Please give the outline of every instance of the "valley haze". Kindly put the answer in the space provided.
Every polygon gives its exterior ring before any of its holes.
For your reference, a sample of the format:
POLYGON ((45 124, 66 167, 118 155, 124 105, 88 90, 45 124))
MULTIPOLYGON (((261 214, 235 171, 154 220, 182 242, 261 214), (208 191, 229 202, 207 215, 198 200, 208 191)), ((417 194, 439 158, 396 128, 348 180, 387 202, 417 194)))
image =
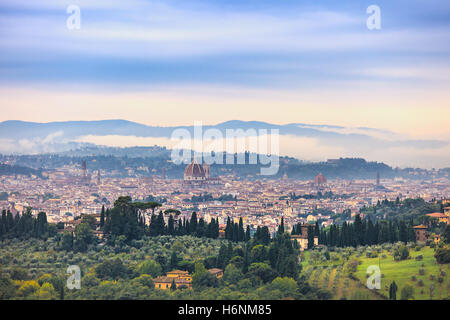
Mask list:
MULTIPOLYGON (((330 158, 349 157, 362 157, 370 161, 378 161, 387 163, 392 166, 406 167, 439 168, 449 167, 450 151, 449 142, 444 140, 412 139, 388 130, 364 127, 348 127, 332 125, 315 125, 300 123, 280 124, 274 124, 258 121, 246 121, 233 120, 211 125, 203 125, 204 130, 213 128, 220 130, 224 134, 227 129, 241 129, 245 131, 249 129, 278 129, 280 136, 280 155, 289 156, 308 161, 322 161, 330 158)), ((170 149, 176 142, 170 139, 173 130, 183 128, 193 133, 193 124, 184 126, 151 126, 125 120, 71 121, 42 123, 11 120, 0 123, 0 153, 5 154, 29 154, 59 152, 74 149, 81 146, 91 144, 102 146, 122 147, 159 145, 170 149)))

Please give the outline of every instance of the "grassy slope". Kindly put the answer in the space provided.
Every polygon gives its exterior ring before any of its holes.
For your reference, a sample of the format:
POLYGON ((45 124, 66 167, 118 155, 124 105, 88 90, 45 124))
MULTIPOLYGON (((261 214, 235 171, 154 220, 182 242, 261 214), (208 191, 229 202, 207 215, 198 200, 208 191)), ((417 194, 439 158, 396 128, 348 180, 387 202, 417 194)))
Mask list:
POLYGON ((381 273, 385 275, 381 280, 381 289, 378 291, 386 297, 389 295, 388 290, 390 284, 394 279, 399 289, 397 293, 397 298, 400 299, 400 291, 407 284, 411 285, 415 290, 414 299, 419 300, 430 299, 430 285, 434 284, 435 287, 433 299, 442 299, 450 297, 450 265, 440 265, 435 262, 434 253, 434 249, 426 247, 418 251, 410 250, 411 259, 400 261, 395 261, 392 255, 388 251, 384 251, 378 256, 381 258, 367 258, 363 255, 357 258, 354 253, 349 260, 358 259, 363 263, 358 266, 358 270, 354 275, 361 281, 359 282, 349 278, 344 271, 338 270, 338 266, 344 264, 343 260, 322 262, 312 265, 309 262, 309 251, 304 252, 303 269, 303 273, 308 276, 309 283, 328 290, 333 293, 333 298, 338 300, 344 297, 350 300, 354 292, 359 291, 369 295, 371 299, 381 299, 365 286, 366 281, 366 270, 371 265, 380 265, 381 273), (437 280, 441 270, 445 271, 446 275, 442 284, 439 284, 437 280), (323 269, 323 267, 332 267, 328 282, 323 281, 327 269, 323 269), (419 270, 424 264, 425 273, 423 276, 419 275, 419 270), (413 259, 420 254, 423 255, 423 261, 418 261, 413 259), (418 282, 421 278, 424 284, 423 287, 419 287, 418 282), (435 276, 435 280, 430 280, 430 274, 435 276), (412 282, 411 278, 415 274, 416 280, 412 282), (339 275, 335 283, 334 281, 336 275, 339 275), (385 254, 386 258, 380 257, 385 254))
POLYGON ((352 299, 352 294, 358 291, 363 292, 370 297, 371 300, 378 300, 381 298, 374 294, 359 282, 349 278, 343 270, 343 261, 341 260, 330 262, 320 263, 313 266, 309 264, 309 258, 310 250, 303 253, 305 254, 303 262, 302 260, 303 274, 308 277, 308 282, 312 285, 320 288, 329 290, 333 295, 333 300, 348 299, 352 299), (328 282, 324 281, 327 270, 324 266, 331 269, 328 282))
POLYGON ((400 261, 395 261, 391 255, 387 252, 383 252, 387 258, 359 258, 363 263, 358 266, 358 270, 355 275, 359 279, 364 283, 366 282, 366 270, 371 265, 378 265, 380 260, 380 267, 381 273, 385 275, 381 280, 381 288, 380 290, 383 295, 388 296, 389 285, 394 279, 399 289, 397 295, 398 300, 400 297, 400 292, 403 287, 408 284, 414 288, 414 298, 417 300, 430 299, 430 293, 429 288, 432 283, 435 287, 433 299, 441 299, 449 297, 450 282, 448 274, 450 272, 450 265, 440 265, 435 262, 434 249, 427 247, 418 252, 410 250, 411 259, 400 261), (441 269, 447 273, 444 278, 444 282, 440 285, 437 280, 441 269), (424 264, 425 274, 419 276, 419 270, 424 264), (418 261, 413 259, 418 255, 423 255, 423 261, 418 261), (421 288, 418 284, 418 279, 422 279, 424 286, 421 288), (414 274, 417 278, 416 281, 412 281, 411 278, 414 274), (434 281, 429 278, 431 274, 435 276, 434 281))

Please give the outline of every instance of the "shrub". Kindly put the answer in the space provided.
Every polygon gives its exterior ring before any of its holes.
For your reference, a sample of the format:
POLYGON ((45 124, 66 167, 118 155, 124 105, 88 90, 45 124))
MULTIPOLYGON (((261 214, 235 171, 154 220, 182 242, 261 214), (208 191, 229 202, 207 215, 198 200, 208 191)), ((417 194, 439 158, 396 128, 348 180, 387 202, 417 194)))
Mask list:
POLYGON ((415 258, 415 260, 419 261, 423 260, 423 255, 417 255, 415 258))
POLYGON ((413 287, 409 285, 406 285, 402 288, 401 293, 401 300, 406 300, 413 299, 414 297, 414 289, 413 287))
POLYGON ((436 250, 435 255, 436 261, 441 264, 445 264, 450 263, 450 248, 448 247, 443 247, 445 248, 440 248, 436 250))
POLYGON ((424 275, 425 273, 425 269, 424 268, 420 268, 419 271, 419 275, 424 275))
POLYGON ((356 260, 352 260, 348 265, 348 269, 350 273, 353 273, 357 271, 357 266, 358 266, 360 261, 356 260))
POLYGON ((407 247, 403 245, 402 245, 395 249, 394 254, 394 260, 398 261, 401 260, 406 260, 409 256, 409 251, 407 247))

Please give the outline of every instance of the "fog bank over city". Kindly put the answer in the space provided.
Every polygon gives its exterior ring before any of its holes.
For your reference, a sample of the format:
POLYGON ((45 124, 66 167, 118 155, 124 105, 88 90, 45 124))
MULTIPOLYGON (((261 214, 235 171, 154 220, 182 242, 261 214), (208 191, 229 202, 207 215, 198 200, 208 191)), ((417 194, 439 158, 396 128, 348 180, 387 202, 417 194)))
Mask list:
MULTIPOLYGON (((365 158, 369 161, 377 161, 386 163, 394 167, 444 168, 449 166, 450 148, 448 141, 442 140, 423 140, 411 139, 406 136, 391 131, 365 127, 349 127, 329 125, 315 125, 296 123, 281 125, 255 121, 239 121, 235 120, 212 125, 203 126, 204 130, 213 129, 222 132, 224 136, 227 130, 241 130, 245 133, 255 130, 279 130, 279 153, 283 156, 289 156, 308 161, 323 161, 330 158, 351 157, 365 158)), ((194 129, 193 125, 170 127, 154 127, 124 120, 104 120, 102 121, 82 121, 37 123, 17 121, 7 121, 0 123, 0 152, 4 154, 30 154, 60 152, 78 148, 87 145, 110 146, 117 147, 150 146, 156 145, 170 149, 176 148, 179 141, 170 137, 176 129, 184 129, 192 133, 194 129)), ((215 143, 207 139, 203 141, 204 150, 224 151, 226 143, 226 138, 215 143)), ((242 138, 246 147, 242 150, 234 150, 238 153, 248 150, 248 138, 242 138)), ((192 149, 196 149, 193 139, 192 149)))

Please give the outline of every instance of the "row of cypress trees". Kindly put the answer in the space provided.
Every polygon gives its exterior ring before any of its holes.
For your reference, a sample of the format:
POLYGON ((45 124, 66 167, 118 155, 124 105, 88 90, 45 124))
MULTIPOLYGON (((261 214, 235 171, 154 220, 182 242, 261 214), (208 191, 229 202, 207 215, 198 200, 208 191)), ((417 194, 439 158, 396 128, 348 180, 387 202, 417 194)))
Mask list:
POLYGON ((167 226, 164 220, 164 216, 161 210, 157 216, 153 214, 151 216, 149 232, 150 236, 167 235, 190 235, 198 237, 204 237, 216 239, 219 237, 219 224, 218 219, 213 219, 208 223, 202 218, 198 219, 196 212, 193 212, 190 219, 181 219, 176 220, 173 215, 169 215, 167 226))
POLYGON ((0 238, 25 238, 25 239, 33 237, 38 238, 46 238, 50 235, 53 235, 56 231, 56 226, 52 226, 55 228, 50 228, 47 219, 46 213, 42 212, 38 213, 37 217, 32 217, 31 208, 27 208, 23 214, 18 213, 14 216, 9 210, 3 210, 0 219, 0 238))
POLYGON ((244 232, 243 221, 242 217, 240 218, 238 223, 232 222, 230 218, 228 216, 225 231, 225 239, 235 242, 245 241, 249 241, 250 239, 250 228, 247 224, 246 232, 245 230, 244 232))
POLYGON ((120 197, 115 203, 113 208, 104 210, 103 208, 100 219, 100 226, 107 235, 118 236, 122 235, 126 236, 127 240, 139 239, 144 235, 154 236, 167 235, 190 235, 200 237, 219 238, 219 224, 218 219, 213 219, 208 223, 202 218, 198 219, 197 214, 193 212, 190 219, 181 219, 176 220, 177 211, 173 210, 165 213, 170 215, 166 224, 162 210, 157 214, 152 213, 150 217, 150 223, 148 227, 145 220, 145 214, 141 209, 156 208, 157 206, 150 207, 143 203, 133 203, 130 197, 120 197))
POLYGON ((364 245, 374 245, 388 242, 392 243, 400 241, 406 243, 415 241, 415 237, 413 229, 413 222, 406 223, 405 220, 378 221, 374 223, 369 219, 361 219, 360 214, 356 215, 353 223, 349 223, 345 222, 340 226, 332 224, 328 230, 323 229, 319 233, 319 244, 341 247, 364 245))

